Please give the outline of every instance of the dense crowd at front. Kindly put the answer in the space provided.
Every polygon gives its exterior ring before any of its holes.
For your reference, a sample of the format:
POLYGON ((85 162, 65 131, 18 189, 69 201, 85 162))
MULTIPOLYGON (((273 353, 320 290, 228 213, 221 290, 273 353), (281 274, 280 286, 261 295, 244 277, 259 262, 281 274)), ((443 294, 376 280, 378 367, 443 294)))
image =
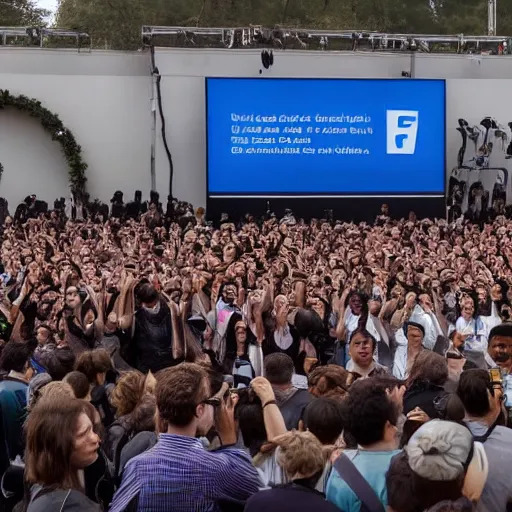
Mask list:
POLYGON ((290 211, 280 220, 270 213, 259 221, 249 215, 237 225, 224 215, 219 228, 206 221, 204 211, 171 201, 164 210, 156 193, 144 203, 139 192, 127 205, 117 192, 109 209, 94 204, 74 205, 67 215, 64 203, 47 213, 29 196, 12 218, 4 211, 0 285, 0 415, 1 510, 56 511, 293 511, 394 512, 453 511, 504 512, 512 509, 512 431, 508 429, 512 390, 512 224, 503 216, 486 225, 438 220, 391 220, 385 206, 373 225, 296 219, 290 211))

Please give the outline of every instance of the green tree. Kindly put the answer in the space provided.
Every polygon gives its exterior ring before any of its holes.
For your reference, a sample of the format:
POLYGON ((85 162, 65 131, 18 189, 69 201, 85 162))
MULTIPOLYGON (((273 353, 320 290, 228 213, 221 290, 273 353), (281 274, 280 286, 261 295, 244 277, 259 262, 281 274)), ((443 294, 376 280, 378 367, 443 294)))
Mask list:
POLYGON ((0 0, 0 26, 10 26, 14 27, 19 26, 44 26, 47 18, 51 12, 37 7, 35 0, 0 0))
POLYGON ((135 49, 141 46, 141 25, 196 25, 201 9, 202 0, 60 0, 57 11, 56 26, 88 32, 92 38, 94 47, 113 49, 135 49))
MULTIPOLYGON (((259 25, 271 28, 277 26, 338 30, 377 31, 392 33, 404 33, 485 34, 487 30, 487 0, 481 0, 60 0, 56 20, 57 26, 86 31, 92 36, 94 46, 115 49, 132 49, 140 47, 140 30, 142 25, 217 26, 221 27, 259 25)), ((512 1, 500 0, 498 4, 498 34, 512 34, 512 1)))

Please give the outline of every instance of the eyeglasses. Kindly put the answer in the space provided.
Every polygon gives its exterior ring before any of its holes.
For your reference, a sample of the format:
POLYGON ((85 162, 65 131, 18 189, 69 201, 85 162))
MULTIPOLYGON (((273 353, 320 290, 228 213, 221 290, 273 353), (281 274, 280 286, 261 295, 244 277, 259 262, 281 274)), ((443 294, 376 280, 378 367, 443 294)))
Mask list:
POLYGON ((229 391, 230 393, 229 387, 227 383, 223 383, 223 384, 219 392, 214 396, 210 398, 206 399, 201 402, 203 404, 210 405, 214 407, 219 407, 222 405, 223 399, 229 396, 229 391))
POLYGON ((202 401, 203 404, 210 405, 214 407, 220 407, 222 403, 222 399, 218 397, 213 397, 202 401))

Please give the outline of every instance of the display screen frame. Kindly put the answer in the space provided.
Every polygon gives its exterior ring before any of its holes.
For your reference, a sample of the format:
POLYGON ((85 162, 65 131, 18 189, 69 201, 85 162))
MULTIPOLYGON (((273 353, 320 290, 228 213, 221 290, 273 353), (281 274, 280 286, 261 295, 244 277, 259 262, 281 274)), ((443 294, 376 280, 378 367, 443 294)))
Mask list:
POLYGON ((435 198, 446 197, 447 189, 447 167, 446 142, 447 138, 446 129, 447 124, 446 115, 447 110, 446 103, 446 79, 414 78, 336 78, 294 77, 235 77, 223 76, 221 77, 205 77, 205 113, 206 151, 206 189, 208 198, 228 199, 241 198, 339 198, 347 197, 356 198, 410 198, 419 197, 426 198, 430 197, 435 198), (444 155, 443 164, 443 184, 442 191, 400 192, 378 192, 373 193, 347 192, 288 192, 271 192, 267 191, 257 192, 252 191, 226 192, 217 191, 213 192, 210 189, 210 174, 209 127, 210 123, 209 116, 209 83, 216 81, 249 81, 259 80, 274 81, 308 81, 345 82, 349 81, 382 82, 402 82, 406 80, 410 82, 435 82, 443 85, 442 125, 442 150, 444 155))

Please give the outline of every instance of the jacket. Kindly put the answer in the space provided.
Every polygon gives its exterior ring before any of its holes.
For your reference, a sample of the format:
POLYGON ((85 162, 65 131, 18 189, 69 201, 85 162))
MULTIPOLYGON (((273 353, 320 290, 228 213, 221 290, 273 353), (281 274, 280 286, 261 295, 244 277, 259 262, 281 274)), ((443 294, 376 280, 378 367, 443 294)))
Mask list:
POLYGON ((132 459, 151 448, 157 443, 158 439, 157 435, 153 432, 143 431, 134 436, 132 439, 125 444, 121 451, 119 463, 118 475, 121 476, 127 463, 132 459))
POLYGON ((313 400, 313 396, 306 390, 293 387, 286 391, 274 389, 277 404, 280 410, 286 425, 287 430, 297 429, 299 421, 302 418, 303 412, 309 402, 313 400))
MULTIPOLYGON (((3 441, 2 450, 2 466, 4 466, 4 461, 13 461, 18 455, 22 456, 24 451, 23 430, 23 426, 26 416, 27 396, 28 384, 20 380, 6 376, 0 383, 0 421, 1 419, 0 431, 3 441)), ((2 473, 7 467, 1 467, 2 473)))
POLYGON ((87 498, 83 493, 75 490, 64 490, 58 489, 45 493, 41 491, 34 493, 28 507, 27 512, 101 512, 101 507, 87 498))
POLYGON ((307 512, 311 511, 320 512, 339 512, 338 508, 330 502, 326 501, 325 496, 321 493, 293 483, 267 490, 260 491, 251 497, 246 504, 245 508, 245 512, 259 512, 263 510, 266 512, 284 512, 288 511, 299 512, 307 512))
POLYGON ((132 427, 130 423, 130 415, 125 415, 113 422, 107 430, 103 443, 103 448, 108 459, 113 463, 116 468, 118 467, 120 454, 122 449, 131 438, 132 436, 132 427))
POLYGON ((162 300, 160 300, 160 310, 155 314, 151 314, 141 307, 135 314, 135 329, 132 349, 135 353, 136 368, 144 373, 151 371, 155 373, 160 370, 173 365, 174 361, 172 353, 173 333, 171 313, 167 304, 162 300))

